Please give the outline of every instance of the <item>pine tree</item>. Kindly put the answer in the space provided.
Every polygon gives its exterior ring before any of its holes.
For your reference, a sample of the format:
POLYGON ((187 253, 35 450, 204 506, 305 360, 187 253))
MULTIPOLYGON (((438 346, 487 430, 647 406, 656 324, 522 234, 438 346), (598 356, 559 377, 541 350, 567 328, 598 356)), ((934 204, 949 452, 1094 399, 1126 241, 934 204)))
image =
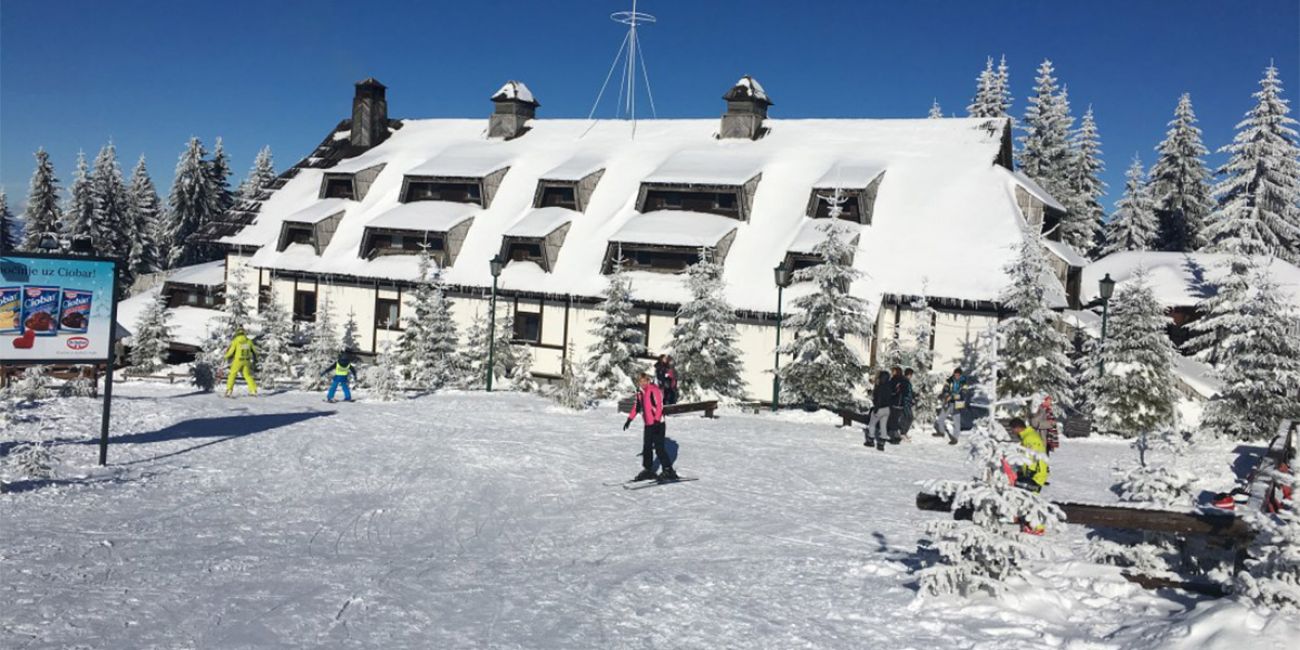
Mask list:
POLYGON ((167 226, 162 230, 165 234, 162 240, 168 242, 168 267, 186 266, 204 261, 211 256, 207 246, 196 237, 199 230, 219 213, 220 207, 212 186, 207 162, 203 159, 206 154, 198 138, 191 138, 177 164, 175 178, 168 201, 167 226))
POLYGON ((1038 68, 1034 96, 1030 97, 1021 127, 1025 133, 1021 138, 1022 149, 1019 155, 1019 163, 1022 171, 1067 206, 1071 204, 1070 174, 1074 156, 1070 148, 1070 131, 1073 119, 1069 114, 1068 95, 1063 89, 1059 92, 1051 60, 1045 60, 1038 68))
POLYGON ((738 336, 734 309, 730 306, 725 297, 721 266, 705 252, 698 262, 687 268, 687 283, 692 299, 680 307, 677 313, 677 323, 672 330, 671 348, 679 379, 680 388, 684 396, 702 399, 709 397, 728 399, 742 399, 745 395, 745 386, 741 376, 743 365, 737 345, 738 336))
MULTIPOLYGON (((1189 508, 1195 505, 1193 486, 1196 477, 1183 467, 1183 456, 1188 444, 1182 433, 1166 428, 1157 434, 1141 432, 1131 445, 1138 453, 1138 466, 1117 472, 1121 481, 1112 488, 1122 501, 1145 504, 1162 508, 1189 508)), ((1175 571, 1196 569, 1192 556, 1184 550, 1186 546, 1175 534, 1143 531, 1140 541, 1119 543, 1105 539, 1093 539, 1088 549, 1088 557, 1096 562, 1136 568, 1142 571, 1175 571)))
POLYGON ((165 296, 160 292, 142 315, 134 333, 130 355, 130 363, 138 372, 150 373, 164 366, 170 349, 171 330, 168 322, 171 315, 167 308, 165 296))
MULTIPOLYGON (((1246 555, 1243 569, 1235 574, 1234 591, 1253 603, 1283 611, 1300 612, 1300 509, 1292 502, 1275 513, 1265 513, 1253 509, 1243 514, 1255 536, 1246 555)), ((1294 473, 1274 470, 1262 478, 1293 490, 1299 487, 1294 473)))
POLYGON ((292 375, 297 351, 291 346, 294 336, 293 325, 288 312, 276 298, 273 284, 264 306, 259 313, 259 332, 256 342, 258 353, 258 372, 265 381, 286 378, 292 375))
MULTIPOLYGON (((1002 105, 1002 89, 999 84, 1003 82, 994 69, 992 56, 986 59, 986 66, 977 77, 977 86, 975 94, 967 108, 968 116, 976 118, 989 118, 1004 117, 1006 113, 1002 105)), ((1005 58, 1003 62, 1005 66, 1005 58)))
POLYGON ((532 372, 533 353, 528 345, 511 345, 511 355, 515 362, 511 375, 511 385, 514 390, 522 392, 535 392, 539 391, 539 386, 532 372))
POLYGON ((1108 336, 1098 344, 1097 354, 1104 367, 1104 374, 1094 376, 1091 382, 1094 429, 1102 433, 1131 437, 1171 425, 1175 417, 1176 391, 1172 365, 1174 350, 1165 332, 1166 320, 1164 309, 1156 299, 1144 272, 1140 272, 1119 288, 1110 306, 1108 336))
POLYGON ((226 364, 225 353, 238 329, 248 327, 251 321, 250 296, 245 282, 246 272, 243 265, 232 268, 229 272, 229 279, 220 315, 210 321, 194 365, 191 369, 191 379, 193 384, 201 390, 208 392, 215 386, 216 370, 226 364))
POLYGON ((1070 179, 1070 196, 1074 201, 1060 227, 1061 240, 1086 255, 1100 244, 1105 212, 1100 199, 1106 192, 1107 184, 1100 178, 1106 167, 1101 157, 1100 138, 1091 105, 1083 116, 1079 128, 1072 137, 1073 164, 1069 167, 1070 179))
POLYGON ((1201 231, 1212 206, 1209 185, 1209 172, 1202 158, 1209 153, 1203 144, 1189 94, 1181 96, 1165 138, 1156 149, 1160 155, 1150 173, 1152 194, 1160 224, 1159 249, 1167 251, 1193 251, 1201 245, 1202 238, 1201 231))
POLYGON ((35 153, 37 164, 30 183, 27 205, 24 214, 24 236, 21 248, 27 251, 40 251, 42 239, 48 237, 57 241, 61 223, 63 219, 59 204, 59 189, 53 166, 46 151, 42 148, 35 153))
MULTIPOLYGON (((789 358, 779 372, 786 401, 812 403, 827 407, 855 407, 855 391, 867 375, 869 365, 852 346, 853 341, 866 341, 871 335, 871 325, 867 302, 849 293, 851 283, 861 275, 851 264, 853 249, 837 217, 820 227, 826 237, 812 250, 821 260, 820 264, 795 271, 794 282, 810 281, 816 284, 817 290, 798 297, 791 303, 793 315, 787 318, 785 325, 795 335, 778 351, 789 358)), ((837 215, 843 204, 842 194, 837 190, 830 200, 832 217, 837 215)))
POLYGON ((971 521, 939 521, 926 527, 931 537, 928 544, 938 555, 937 562, 918 571, 921 591, 930 596, 960 595, 968 596, 983 592, 994 595, 1004 592, 1009 581, 1025 574, 1025 560, 1043 557, 1049 548, 1041 539, 1021 533, 1022 526, 1046 530, 1065 519, 1061 510, 1037 492, 1014 487, 1003 472, 1004 463, 1018 465, 1037 460, 1035 453, 1024 448, 999 424, 991 418, 982 418, 970 436, 970 457, 976 465, 976 475, 969 481, 934 481, 926 485, 927 491, 952 501, 953 510, 970 509, 971 521))
POLYGON ((1224 387, 1206 406, 1202 428, 1228 439, 1269 441, 1284 419, 1300 420, 1300 402, 1295 397, 1300 381, 1300 322, 1289 311, 1276 282, 1266 268, 1252 276, 1253 295, 1241 305, 1241 314, 1229 323, 1222 344, 1222 363, 1216 374, 1224 387))
POLYGON ((63 214, 64 218, 62 229, 64 235, 74 247, 89 248, 93 250, 96 245, 96 234, 94 224, 95 210, 90 168, 83 151, 79 151, 73 183, 70 189, 69 203, 63 214))
MULTIPOLYGON (((94 249, 98 254, 126 259, 129 255, 131 243, 135 235, 128 218, 129 196, 116 155, 115 147, 110 140, 98 153, 90 180, 90 192, 93 202, 93 214, 90 233, 94 249)), ((128 266, 123 284, 129 287, 133 274, 128 266)))
POLYGON ((1155 213, 1153 202, 1140 159, 1135 155, 1133 161, 1126 174, 1124 195, 1116 205, 1117 210, 1105 227, 1105 242, 1100 252, 1101 256, 1127 251, 1150 250, 1154 248, 1157 240, 1159 223, 1155 213))
POLYGON ((260 200, 261 193, 269 188, 276 178, 271 150, 268 145, 259 151, 253 165, 244 181, 239 185, 238 198, 244 201, 255 201, 260 200))
POLYGON ((354 310, 350 310, 349 315, 344 324, 341 339, 341 345, 343 350, 350 353, 359 351, 361 347, 358 340, 359 328, 354 310))
POLYGON ((595 327, 590 332, 597 339, 588 350, 588 361, 592 366, 593 382, 592 389, 597 399, 606 399, 629 392, 632 386, 632 379, 642 365, 640 358, 646 354, 646 350, 641 319, 634 313, 630 294, 632 285, 624 272, 621 255, 615 260, 613 271, 608 277, 595 327))
POLYGON ((476 313, 471 321, 470 327, 466 330, 466 341, 461 353, 461 366, 464 372, 460 384, 462 388, 469 390, 485 390, 489 351, 489 343, 488 320, 482 313, 476 313))
POLYGON ((993 94, 997 100, 997 114, 993 117, 1009 117, 1013 99, 1010 91, 1009 70, 1004 53, 1001 57, 997 72, 994 78, 994 90, 993 94))
POLYGON ((1223 360, 1223 340, 1232 332, 1249 329, 1252 325, 1243 321, 1251 300, 1252 288, 1251 284, 1255 269, 1254 259, 1238 254, 1222 264, 1222 278, 1214 288, 1213 292, 1202 300, 1197 306, 1197 311, 1204 316, 1190 322, 1187 327, 1192 336, 1183 345, 1183 349, 1193 354, 1199 359, 1217 368, 1223 360))
POLYGON ((937 312, 924 296, 919 296, 912 302, 911 307, 916 313, 915 324, 909 329, 909 336, 916 343, 909 360, 904 366, 912 368, 914 372, 912 379, 914 401, 913 412, 918 424, 925 425, 929 423, 939 408, 938 395, 940 388, 940 378, 935 374, 933 345, 934 333, 934 322, 937 312))
POLYGON ((589 380, 585 361, 577 357, 573 344, 569 342, 565 357, 562 362, 562 370, 561 379, 557 388, 552 394, 553 398, 564 407, 575 410, 585 410, 594 406, 595 400, 589 388, 589 380))
POLYGON ((944 117, 942 110, 936 98, 932 101, 932 105, 929 110, 927 117, 930 119, 940 119, 944 117))
POLYGON ((458 337, 440 272, 430 271, 433 264, 430 252, 425 247, 420 254, 413 304, 393 354, 396 369, 405 387, 423 390, 437 390, 447 386, 463 375, 457 353, 458 337))
POLYGON ((999 393, 1006 397, 1029 397, 1037 393, 1045 393, 1058 402, 1069 404, 1072 396, 1071 364, 1067 354, 1069 343, 1065 336, 1055 325, 1056 317, 1047 301, 1047 283, 1056 281, 1042 251, 1042 243, 1036 234, 1026 232, 1023 237, 1016 259, 1005 268, 1012 280, 1000 297, 1000 303, 1015 313, 997 325, 1002 339, 999 349, 1003 366, 998 388, 999 393))
POLYGON ((396 363, 390 343, 385 343, 374 364, 365 369, 364 376, 370 398, 379 401, 394 401, 401 398, 400 387, 401 378, 395 368, 396 363))
POLYGON ((464 376, 464 371, 459 353, 460 340, 457 326, 451 311, 451 304, 446 294, 446 288, 441 269, 432 277, 433 301, 427 324, 429 330, 430 340, 429 349, 431 353, 424 361, 432 365, 433 389, 453 385, 464 376))
POLYGON ((1260 83, 1261 89, 1253 95, 1257 104, 1238 125, 1233 143, 1219 150, 1230 154, 1230 160, 1217 171, 1222 179, 1213 189, 1217 207, 1205 231, 1206 251, 1249 255, 1276 254, 1293 263, 1300 264, 1300 147, 1297 143, 1296 120, 1289 117, 1288 101, 1281 97, 1282 88, 1276 67, 1269 65, 1260 83))
POLYGON ((0 254, 7 254, 18 250, 20 239, 17 221, 8 206, 7 196, 4 190, 0 189, 0 254))
POLYGON ((303 364, 300 376, 302 390, 322 390, 326 385, 329 374, 324 375, 320 372, 333 368, 344 349, 335 326, 330 302, 328 298, 320 304, 316 314, 316 319, 309 331, 303 358, 303 364))
POLYGON ((217 210, 212 216, 217 217, 225 214, 234 204, 234 196, 230 188, 229 179, 232 173, 230 168, 228 156, 225 152, 222 138, 217 137, 211 159, 205 165, 209 183, 217 210))
POLYGON ((127 220, 132 237, 128 259, 128 267, 136 276, 155 272, 161 268, 158 245, 155 238, 161 217, 162 209, 161 202, 147 169, 143 154, 133 170, 131 184, 128 191, 127 220))

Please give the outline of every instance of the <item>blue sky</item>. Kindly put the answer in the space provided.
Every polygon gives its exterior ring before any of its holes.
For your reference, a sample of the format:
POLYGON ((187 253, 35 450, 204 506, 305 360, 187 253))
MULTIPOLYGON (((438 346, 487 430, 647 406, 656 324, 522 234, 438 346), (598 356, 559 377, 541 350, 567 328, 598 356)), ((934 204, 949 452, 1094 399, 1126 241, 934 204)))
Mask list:
MULTIPOLYGON (((630 6, 630 0, 336 2, 296 0, 208 2, 5 0, 0 5, 0 183, 18 204, 26 194, 34 149, 46 146, 66 187, 79 148, 91 156, 111 137, 127 171, 142 152, 164 196, 185 139, 194 134, 208 143, 223 135, 239 181, 260 146, 270 144, 282 169, 310 151, 339 119, 349 116, 352 82, 373 75, 389 86, 390 115, 397 117, 487 117, 490 95, 505 79, 523 79, 542 102, 541 116, 585 117, 624 33, 607 15, 630 6)), ((1180 92, 1190 92, 1211 150, 1229 141, 1265 66, 1274 58, 1292 100, 1300 90, 1300 3, 1295 0, 1175 0, 831 2, 642 0, 639 7, 660 19, 641 34, 660 117, 713 117, 722 111, 720 96, 742 73, 758 77, 773 98, 775 117, 920 117, 936 96, 946 112, 963 114, 986 56, 1007 54, 1019 116, 1039 62, 1049 56, 1069 89, 1077 116, 1092 103, 1101 129, 1113 202, 1122 188, 1123 172, 1135 151, 1149 166, 1180 92)))

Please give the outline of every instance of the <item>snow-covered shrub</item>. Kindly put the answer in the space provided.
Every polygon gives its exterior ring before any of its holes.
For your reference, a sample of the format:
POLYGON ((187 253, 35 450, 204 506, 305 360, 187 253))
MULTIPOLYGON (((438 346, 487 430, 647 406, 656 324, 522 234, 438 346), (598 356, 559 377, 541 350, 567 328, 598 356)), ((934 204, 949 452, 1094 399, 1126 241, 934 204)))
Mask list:
POLYGON ((25 368, 20 379, 11 383, 7 390, 17 399, 22 402, 31 403, 51 396, 51 380, 48 374, 46 365, 33 365, 25 368))
POLYGON ((59 391, 59 395, 65 397, 92 397, 96 388, 96 383, 86 376, 81 374, 65 382, 59 391))
MULTIPOLYGON (((1235 587, 1237 593, 1256 604, 1282 610, 1300 611, 1300 514, 1295 510, 1295 501, 1289 501, 1278 513, 1253 512, 1247 515, 1256 534, 1250 548, 1243 570, 1237 573, 1235 587)), ((1297 486, 1296 476, 1275 471, 1269 478, 1281 485, 1297 486)))
POLYGON ((326 386, 332 372, 322 376, 322 372, 332 368, 343 350, 338 334, 334 328, 330 302, 327 298, 318 308, 315 321, 309 329, 308 342, 304 351, 302 368, 300 374, 300 387, 304 390, 321 390, 326 386))
POLYGON ((563 406, 575 410, 586 410, 594 407, 595 399, 591 392, 585 362, 577 357, 571 342, 563 364, 561 380, 555 388, 550 391, 550 396, 563 406))
POLYGON ((205 392, 212 392, 215 388, 217 379, 216 374, 216 370, 213 365, 209 362, 200 358, 195 361, 190 367, 189 371, 190 377, 190 383, 199 390, 205 392))
POLYGON ((632 379, 641 368, 640 357, 646 353, 643 328, 643 318, 634 312, 630 294, 631 284, 624 271, 621 253, 614 261, 613 272, 607 276, 607 284, 602 293, 603 299, 599 307, 600 314, 595 320, 595 327, 590 331, 596 340, 588 349, 587 357, 592 369, 591 387, 597 399, 605 399, 626 393, 632 385, 632 379))
POLYGON ((259 312, 259 331, 255 341, 257 352, 257 371, 260 380, 273 381, 290 377, 293 373, 297 351, 292 345, 295 336, 291 319, 288 312, 275 297, 274 283, 267 291, 265 306, 259 312))
POLYGON ((715 397, 727 399, 742 399, 746 393, 741 375, 743 363, 736 345, 738 337, 734 310, 725 298, 721 266, 706 252, 701 254, 700 260, 687 269, 687 282, 692 298, 681 306, 677 313, 678 320, 672 331, 671 350, 679 379, 679 385, 683 395, 692 399, 715 397))
POLYGON ((401 398, 400 389, 400 377, 394 366, 394 360, 390 344, 386 344, 373 364, 367 367, 362 374, 368 389, 369 397, 379 401, 393 401, 401 398))
POLYGON ((1004 472, 1004 462, 1013 466, 1037 460, 1037 454, 1024 448, 999 424, 989 417, 979 421, 969 440, 969 458, 976 467, 976 475, 969 481, 932 481, 925 484, 927 491, 952 501, 953 511, 970 510, 971 521, 941 521, 928 525, 929 545, 938 555, 937 562, 918 571, 921 589, 924 594, 938 596, 950 594, 971 595, 978 592, 1000 594, 1010 579, 1023 575, 1025 560, 1043 557, 1047 549, 1037 537, 1022 533, 1023 528, 1046 531, 1064 518, 1063 512, 1039 493, 1015 487, 1004 472))
POLYGON ((169 351, 171 334, 169 325, 170 313, 167 308, 165 297, 160 292, 145 311, 134 334, 129 360, 136 371, 142 373, 151 373, 163 367, 169 351))
POLYGON ((531 349, 526 345, 511 345, 511 351, 515 364, 511 371, 510 384, 513 389, 522 392, 537 392, 539 388, 538 384, 532 373, 532 367, 533 355, 531 349))

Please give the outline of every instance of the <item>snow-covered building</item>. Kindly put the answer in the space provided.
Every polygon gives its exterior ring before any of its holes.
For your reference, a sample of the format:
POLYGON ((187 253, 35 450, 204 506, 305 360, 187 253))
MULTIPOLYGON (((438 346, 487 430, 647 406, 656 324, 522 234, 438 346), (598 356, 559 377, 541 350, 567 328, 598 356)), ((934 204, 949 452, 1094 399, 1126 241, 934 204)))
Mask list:
MULTIPOLYGON (((913 324, 912 298, 924 294, 938 310, 933 345, 941 365, 960 359, 963 347, 999 317, 998 296, 1006 281, 1004 266, 1029 228, 1050 232, 1062 209, 1058 202, 1013 168, 1008 119, 771 119, 772 99, 756 80, 746 76, 724 96, 727 111, 718 119, 659 119, 630 122, 537 118, 538 100, 523 83, 511 81, 493 95, 490 119, 388 119, 384 86, 371 78, 357 84, 352 119, 341 121, 316 150, 279 178, 259 200, 245 202, 205 235, 225 248, 228 268, 245 267, 249 291, 274 290, 300 320, 312 320, 322 304, 363 324, 358 340, 367 354, 396 339, 410 302, 420 246, 430 246, 452 292, 456 316, 466 328, 476 313, 485 312, 492 281, 489 260, 499 255, 508 262, 498 280, 498 318, 513 318, 519 342, 533 346, 535 374, 557 376, 569 344, 581 352, 588 347, 596 303, 615 256, 624 256, 652 355, 667 348, 677 306, 689 298, 682 271, 706 250, 722 263, 727 298, 738 310, 747 384, 752 396, 767 396, 778 306, 773 267, 817 264, 810 254, 829 215, 824 197, 838 190, 847 198, 841 218, 851 223, 855 240, 853 263, 863 274, 850 290, 876 306, 875 331, 884 336, 913 324)), ((1082 258, 1052 242, 1063 306, 1077 304, 1082 258)), ((788 287, 786 304, 811 285, 788 287)))
POLYGON ((171 349, 182 359, 197 352, 206 336, 209 324, 221 314, 226 287, 225 261, 219 260, 169 270, 144 279, 153 286, 141 287, 134 295, 118 304, 118 322, 133 334, 145 313, 161 292, 170 313, 171 349))

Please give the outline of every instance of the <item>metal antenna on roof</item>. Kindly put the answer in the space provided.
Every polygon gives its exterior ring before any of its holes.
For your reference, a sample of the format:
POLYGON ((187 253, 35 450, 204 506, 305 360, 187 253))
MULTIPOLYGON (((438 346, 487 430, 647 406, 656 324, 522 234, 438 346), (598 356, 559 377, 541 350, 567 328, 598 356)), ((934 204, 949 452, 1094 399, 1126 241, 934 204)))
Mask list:
POLYGON ((637 10, 637 0, 633 0, 631 10, 616 12, 610 15, 611 20, 628 26, 628 30, 611 64, 610 68, 587 119, 592 120, 615 69, 619 67, 622 60, 622 68, 615 114, 631 119, 632 137, 635 137, 636 125, 636 79, 639 59, 639 66, 653 116, 657 117, 656 110, 645 64, 643 51, 638 38, 638 26, 657 22, 657 17, 637 10))

